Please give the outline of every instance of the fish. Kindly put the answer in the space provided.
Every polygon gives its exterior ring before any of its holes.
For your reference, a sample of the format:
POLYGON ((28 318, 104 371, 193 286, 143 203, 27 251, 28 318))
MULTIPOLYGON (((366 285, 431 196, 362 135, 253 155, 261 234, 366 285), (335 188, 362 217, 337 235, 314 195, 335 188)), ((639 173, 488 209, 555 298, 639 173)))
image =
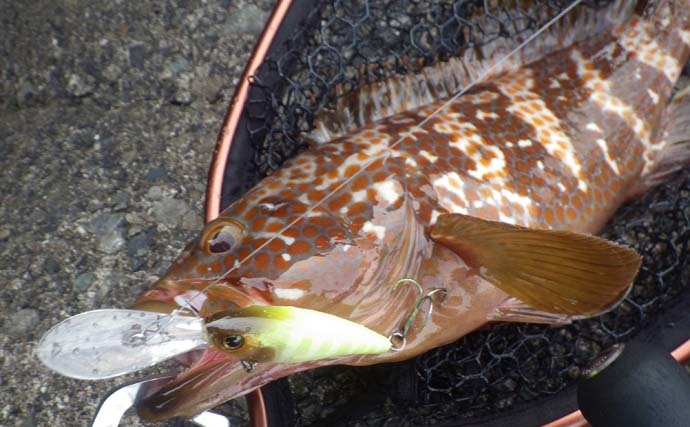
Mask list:
MULTIPOLYGON (((528 45, 506 62, 498 62, 505 46, 480 54, 473 51, 410 76, 395 77, 344 96, 334 112, 325 112, 306 137, 311 145, 230 205, 192 241, 151 289, 139 297, 132 309, 170 313, 182 307, 194 309, 210 325, 230 319, 257 319, 252 307, 293 307, 338 316, 388 338, 405 329, 404 345, 394 351, 293 359, 262 351, 244 361, 227 348, 244 342, 246 334, 267 334, 268 327, 254 324, 211 339, 210 347, 188 354, 188 368, 138 403, 137 413, 146 420, 188 417, 292 373, 330 364, 367 365, 404 360, 453 341, 492 321, 560 324, 601 314, 615 307, 627 294, 640 264, 640 257, 629 249, 593 236, 623 203, 635 198, 690 162, 690 89, 672 92, 690 52, 690 3, 686 0, 651 0, 639 2, 618 1, 603 10, 579 12, 542 33, 537 44, 528 45), (427 296, 434 309, 414 318, 415 309, 427 296), (394 286, 401 280, 413 281, 417 286, 394 286), (436 299, 430 293, 443 288, 445 297, 436 299), (469 85, 486 70, 487 77, 469 85)), ((280 320, 270 328, 295 328, 300 328, 280 320)))

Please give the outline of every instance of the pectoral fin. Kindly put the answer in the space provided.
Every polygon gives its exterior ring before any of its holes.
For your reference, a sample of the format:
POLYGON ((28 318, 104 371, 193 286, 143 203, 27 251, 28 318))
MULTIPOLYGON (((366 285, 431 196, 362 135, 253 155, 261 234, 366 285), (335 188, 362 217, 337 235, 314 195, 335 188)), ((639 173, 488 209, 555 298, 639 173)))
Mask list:
POLYGON ((431 238, 458 254, 469 266, 476 269, 479 275, 511 296, 540 311, 580 318, 594 316, 610 310, 625 297, 640 266, 641 259, 633 250, 597 237, 563 231, 529 229, 500 222, 488 221, 460 214, 447 214, 439 217, 430 234, 431 238))

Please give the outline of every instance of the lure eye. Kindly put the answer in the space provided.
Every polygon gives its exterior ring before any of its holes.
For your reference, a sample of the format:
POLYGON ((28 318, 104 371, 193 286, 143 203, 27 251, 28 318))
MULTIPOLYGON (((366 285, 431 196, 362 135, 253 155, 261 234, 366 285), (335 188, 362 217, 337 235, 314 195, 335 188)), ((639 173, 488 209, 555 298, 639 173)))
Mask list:
POLYGON ((244 345, 244 338, 240 335, 229 335, 223 338, 223 347, 227 350, 237 350, 244 345))
POLYGON ((210 226, 209 226, 202 240, 205 244, 205 248, 208 253, 215 254, 222 254, 231 250, 241 241, 244 234, 244 228, 238 223, 232 220, 223 220, 210 226))

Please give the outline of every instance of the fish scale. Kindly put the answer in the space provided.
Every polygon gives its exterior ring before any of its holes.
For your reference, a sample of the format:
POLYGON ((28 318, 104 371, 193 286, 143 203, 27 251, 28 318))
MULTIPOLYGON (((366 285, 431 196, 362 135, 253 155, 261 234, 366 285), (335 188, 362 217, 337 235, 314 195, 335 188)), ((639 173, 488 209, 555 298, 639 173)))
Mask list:
MULTIPOLYGON (((597 231, 623 202, 655 184, 665 174, 690 162, 688 142, 671 147, 664 136, 681 134, 680 142, 690 139, 681 131, 671 132, 669 98, 690 49, 690 6, 686 0, 650 0, 636 15, 612 14, 609 29, 582 38, 550 34, 556 40, 581 40, 527 63, 512 63, 467 90, 462 96, 426 103, 407 100, 405 106, 416 106, 373 121, 358 116, 359 126, 333 125, 346 133, 327 142, 315 137, 310 147, 225 209, 185 251, 152 289, 139 298, 138 303, 173 303, 176 295, 194 290, 207 293, 201 316, 252 305, 294 306, 322 311, 360 323, 387 337, 408 317, 415 295, 413 287, 392 288, 399 278, 417 279, 424 293, 441 286, 447 290, 446 299, 436 307, 426 326, 417 321, 408 333, 407 347, 398 352, 333 361, 357 365, 403 360, 455 340, 492 320, 525 321, 557 324, 606 312, 625 297, 640 261, 630 250, 586 235, 597 231), (214 251, 208 243, 227 228, 242 238, 226 243, 230 249, 214 251)), ((209 375, 201 362, 139 408, 151 419, 190 413, 283 375, 319 365, 307 363, 289 368, 260 362, 249 380, 227 359, 225 372, 200 394, 193 384, 209 375)), ((687 99, 680 98, 673 108, 687 109, 687 99)), ((328 134, 326 118, 318 135, 328 134)), ((415 86, 409 93, 423 93, 415 86)))

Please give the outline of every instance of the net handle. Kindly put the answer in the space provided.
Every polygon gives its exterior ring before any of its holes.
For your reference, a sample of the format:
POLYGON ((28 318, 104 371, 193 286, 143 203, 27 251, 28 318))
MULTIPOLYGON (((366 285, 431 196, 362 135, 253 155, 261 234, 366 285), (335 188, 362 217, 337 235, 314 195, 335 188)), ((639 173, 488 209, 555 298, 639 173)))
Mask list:
MULTIPOLYGON (((589 426, 588 422, 585 419, 581 411, 577 410, 563 417, 546 424, 541 427, 585 427, 589 426)), ((687 340, 671 352, 671 356, 679 363, 685 365, 690 362, 690 340, 687 340)))

